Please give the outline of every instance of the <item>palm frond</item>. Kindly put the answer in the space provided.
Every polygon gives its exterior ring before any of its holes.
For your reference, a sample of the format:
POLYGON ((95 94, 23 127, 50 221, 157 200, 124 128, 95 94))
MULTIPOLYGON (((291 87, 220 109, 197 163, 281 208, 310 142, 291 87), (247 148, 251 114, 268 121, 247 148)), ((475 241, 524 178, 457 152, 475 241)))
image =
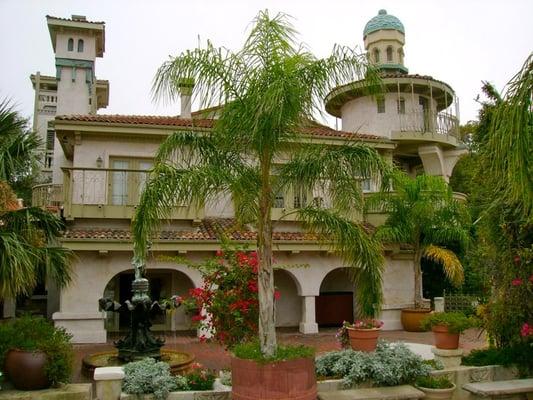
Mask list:
POLYGON ((528 57, 520 71, 508 83, 503 100, 497 103, 495 114, 491 124, 487 145, 484 151, 490 163, 490 171, 495 177, 503 196, 511 204, 515 204, 521 214, 528 219, 532 219, 533 203, 533 115, 532 107, 533 101, 533 53, 528 57))
POLYGON ((366 316, 374 317, 381 309, 383 300, 382 281, 384 262, 380 243, 369 235, 360 223, 344 218, 333 210, 306 207, 299 210, 298 214, 310 230, 319 234, 324 242, 340 255, 348 268, 348 272, 356 287, 355 292, 359 308, 358 312, 361 317, 366 316))
POLYGON ((0 230, 0 298, 14 298, 19 294, 30 294, 37 281, 37 277, 35 273, 35 265, 38 261, 38 257, 35 251, 35 248, 30 245, 20 236, 12 232, 0 230))
POLYGON ((442 265, 444 271, 446 276, 450 281, 450 282, 456 286, 461 285, 464 281, 464 272, 462 264, 454 252, 445 248, 433 245, 428 245, 423 248, 422 256, 438 263, 442 265))

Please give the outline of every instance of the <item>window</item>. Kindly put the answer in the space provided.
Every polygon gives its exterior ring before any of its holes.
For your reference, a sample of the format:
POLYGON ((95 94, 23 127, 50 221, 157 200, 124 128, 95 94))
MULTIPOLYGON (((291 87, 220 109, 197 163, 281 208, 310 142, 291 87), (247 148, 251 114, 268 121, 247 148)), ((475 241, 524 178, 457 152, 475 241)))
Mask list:
POLYGON ((119 171, 110 171, 110 204, 115 205, 134 205, 138 204, 139 198, 147 182, 148 173, 133 171, 125 171, 128 170, 140 170, 147 171, 151 169, 154 161, 145 159, 121 159, 115 158, 110 160, 110 167, 119 171))
POLYGON ((375 48, 373 52, 374 54, 374 61, 375 63, 379 63, 380 61, 380 53, 379 49, 375 48))
POLYGON ((361 183, 361 189, 363 192, 364 193, 370 192, 371 190, 371 180, 369 179, 365 179, 360 181, 361 183))
POLYGON ((307 194, 304 192, 300 193, 296 193, 294 196, 293 207, 295 209, 302 208, 307 206, 307 194))
POLYGON ((405 99, 403 98, 401 98, 397 100, 397 110, 398 114, 405 114, 405 99))
POLYGON ((68 41, 68 45, 67 50, 69 51, 73 51, 74 47, 74 40, 71 38, 69 38, 68 41))
POLYGON ((400 64, 403 64, 404 60, 403 59, 404 56, 403 51, 400 47, 400 49, 398 49, 398 59, 400 64))
POLYGON ((77 48, 77 53, 78 51, 80 53, 84 51, 84 42, 81 38, 80 40, 79 38, 77 48))
POLYGON ((387 57, 387 62, 392 62, 393 60, 393 50, 392 46, 388 46, 386 51, 387 57))
POLYGON ((274 203, 273 207, 276 208, 285 208, 285 200, 283 195, 281 194, 277 194, 274 199, 274 203))
POLYGON ((376 101, 377 101, 377 112, 380 113, 385 113, 385 98, 383 97, 378 97, 376 101))
POLYGON ((53 150, 54 148, 55 131, 53 129, 49 129, 47 130, 46 145, 46 149, 49 150, 53 150))

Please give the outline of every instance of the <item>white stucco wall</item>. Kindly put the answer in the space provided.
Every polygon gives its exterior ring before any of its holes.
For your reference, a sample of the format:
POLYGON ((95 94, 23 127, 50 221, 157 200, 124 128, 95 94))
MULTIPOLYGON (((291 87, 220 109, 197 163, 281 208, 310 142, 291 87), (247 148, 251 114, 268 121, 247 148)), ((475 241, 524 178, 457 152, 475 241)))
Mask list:
MULTIPOLYGON (((419 103, 419 95, 415 94, 414 97, 409 93, 401 93, 400 97, 404 99, 405 103, 405 115, 399 115, 397 108, 398 93, 387 93, 383 96, 385 100, 385 113, 378 113, 376 99, 374 96, 368 96, 355 99, 347 102, 342 106, 341 110, 342 130, 352 132, 376 135, 391 139, 391 132, 400 130, 401 123, 400 118, 413 118, 413 121, 405 121, 415 125, 423 125, 422 111, 422 107, 419 103)), ((436 101, 433 100, 431 110, 434 112, 436 108, 436 101)))
POLYGON ((301 312, 302 304, 301 299, 298 295, 297 291, 297 287, 294 281, 294 278, 285 271, 281 270, 276 270, 274 274, 274 282, 277 290, 279 290, 281 297, 275 302, 276 310, 276 326, 281 327, 291 327, 298 326, 301 321, 301 312))
POLYGON ((95 36, 86 34, 68 32, 64 33, 58 32, 56 38, 56 57, 59 58, 75 59, 80 60, 89 60, 93 61, 96 57, 96 41, 95 36), (81 53, 77 51, 78 47, 78 40, 81 39, 84 41, 84 49, 81 53), (68 51, 68 42, 69 38, 73 38, 74 44, 73 51, 68 51))

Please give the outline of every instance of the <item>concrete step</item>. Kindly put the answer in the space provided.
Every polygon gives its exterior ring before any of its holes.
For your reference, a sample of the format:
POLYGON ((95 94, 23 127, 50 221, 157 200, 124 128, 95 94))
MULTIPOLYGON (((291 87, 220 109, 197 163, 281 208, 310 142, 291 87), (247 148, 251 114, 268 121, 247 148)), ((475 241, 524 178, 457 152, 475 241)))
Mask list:
POLYGON ((410 385, 400 385, 402 386, 383 387, 343 390, 338 391, 322 392, 318 392, 318 399, 323 400, 384 400, 382 399, 391 400, 398 400, 419 399, 424 397, 424 393, 410 385))

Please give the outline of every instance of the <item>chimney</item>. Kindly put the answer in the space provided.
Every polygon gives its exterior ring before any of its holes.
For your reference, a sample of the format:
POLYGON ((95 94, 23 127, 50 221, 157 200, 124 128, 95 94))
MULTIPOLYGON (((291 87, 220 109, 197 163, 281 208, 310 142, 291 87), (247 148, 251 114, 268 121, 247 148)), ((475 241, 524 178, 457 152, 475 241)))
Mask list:
POLYGON ((183 78, 178 82, 178 86, 180 91, 180 99, 181 107, 180 118, 191 118, 192 91, 194 87, 194 80, 191 78, 183 78))

